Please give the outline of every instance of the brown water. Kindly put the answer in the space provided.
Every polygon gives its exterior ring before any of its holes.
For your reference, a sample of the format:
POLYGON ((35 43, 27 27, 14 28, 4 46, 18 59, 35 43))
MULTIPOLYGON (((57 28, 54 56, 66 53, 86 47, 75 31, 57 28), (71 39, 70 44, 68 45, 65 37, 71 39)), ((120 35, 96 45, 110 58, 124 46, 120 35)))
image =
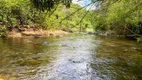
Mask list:
POLYGON ((138 43, 134 41, 129 40, 122 38, 105 38, 97 37, 89 35, 71 35, 66 37, 58 38, 1 38, 0 41, 0 79, 6 80, 10 79, 11 80, 141 80, 142 78, 142 43, 138 43))

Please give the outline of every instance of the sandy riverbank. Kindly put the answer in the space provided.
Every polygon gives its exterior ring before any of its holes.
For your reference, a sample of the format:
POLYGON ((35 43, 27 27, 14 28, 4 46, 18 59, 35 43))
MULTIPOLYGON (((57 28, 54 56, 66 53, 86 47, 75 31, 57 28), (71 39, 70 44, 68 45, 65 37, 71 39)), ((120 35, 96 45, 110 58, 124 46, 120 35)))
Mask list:
POLYGON ((7 33, 7 37, 38 37, 36 38, 41 37, 59 37, 64 36, 69 34, 70 33, 60 30, 45 30, 39 29, 41 30, 33 31, 34 30, 28 31, 24 31, 18 32, 14 31, 10 31, 7 33))

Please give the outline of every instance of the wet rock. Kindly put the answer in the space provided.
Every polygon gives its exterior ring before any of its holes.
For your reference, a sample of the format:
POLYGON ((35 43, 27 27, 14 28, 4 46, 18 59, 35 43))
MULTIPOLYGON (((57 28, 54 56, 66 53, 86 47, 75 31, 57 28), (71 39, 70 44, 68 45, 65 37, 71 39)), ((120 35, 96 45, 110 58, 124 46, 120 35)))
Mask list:
POLYGON ((41 35, 36 35, 33 37, 37 38, 41 38, 43 36, 41 35))
POLYGON ((111 47, 115 47, 115 45, 110 45, 111 47))
POLYGON ((81 61, 76 61, 72 59, 67 60, 74 63, 81 63, 81 61))
POLYGON ((81 63, 85 61, 86 60, 82 58, 82 59, 77 60, 79 59, 69 59, 68 61, 75 63, 81 63))
POLYGON ((69 61, 72 61, 72 59, 69 59, 69 61))
POLYGON ((136 50, 138 48, 132 47, 132 49, 136 50))
POLYGON ((74 63, 81 63, 81 61, 71 61, 74 63))
POLYGON ((62 47, 69 47, 67 45, 63 44, 62 47))
POLYGON ((40 58, 39 54, 38 56, 33 57, 33 59, 37 60, 38 59, 40 58))
POLYGON ((58 35, 56 35, 56 38, 60 38, 60 36, 58 35))
POLYGON ((50 33, 49 36, 54 36, 54 34, 52 33, 50 33))
POLYGON ((72 30, 63 28, 62 31, 69 32, 69 33, 73 33, 73 31, 72 30))
POLYGON ((94 34, 92 32, 88 32, 88 34, 94 34))
POLYGON ((127 52, 129 50, 125 49, 124 51, 127 52))
POLYGON ((32 43, 32 41, 27 39, 24 39, 24 42, 27 43, 32 43))
POLYGON ((44 42, 42 45, 44 46, 48 46, 50 44, 48 42, 44 42))

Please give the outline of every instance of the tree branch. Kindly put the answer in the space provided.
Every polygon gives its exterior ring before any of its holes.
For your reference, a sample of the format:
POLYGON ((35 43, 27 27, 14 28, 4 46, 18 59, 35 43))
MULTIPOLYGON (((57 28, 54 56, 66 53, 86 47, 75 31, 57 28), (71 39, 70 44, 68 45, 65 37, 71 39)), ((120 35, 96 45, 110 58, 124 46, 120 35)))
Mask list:
POLYGON ((89 9, 81 19, 79 23, 77 25, 81 23, 82 21, 87 15, 88 14, 90 9, 94 6, 94 5, 95 4, 91 5, 89 9))
POLYGON ((85 5, 85 6, 78 9, 71 14, 62 19, 60 23, 62 23, 62 21, 66 20, 68 18, 73 15, 79 11, 92 4, 97 2, 97 0, 93 2, 88 4, 89 5, 85 5))

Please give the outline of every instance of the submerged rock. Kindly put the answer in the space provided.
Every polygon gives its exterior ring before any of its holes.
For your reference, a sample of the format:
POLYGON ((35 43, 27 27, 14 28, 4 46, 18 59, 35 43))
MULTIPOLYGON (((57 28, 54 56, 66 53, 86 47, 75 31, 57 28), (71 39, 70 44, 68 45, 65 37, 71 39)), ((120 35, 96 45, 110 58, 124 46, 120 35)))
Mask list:
POLYGON ((71 61, 74 63, 81 63, 81 61, 71 61))
POLYGON ((72 59, 67 60, 74 63, 80 63, 84 62, 84 59, 77 60, 75 59, 76 60, 72 59))
POLYGON ((58 35, 56 35, 56 38, 60 38, 60 36, 58 35))
POLYGON ((68 47, 68 45, 64 44, 60 45, 63 47, 68 47))
POLYGON ((63 28, 62 31, 69 32, 69 33, 73 33, 73 31, 72 30, 63 28))
POLYGON ((43 36, 41 35, 36 35, 33 37, 37 38, 41 38, 43 36))
POLYGON ((44 42, 42 45, 44 46, 48 46, 50 44, 48 42, 44 42))

